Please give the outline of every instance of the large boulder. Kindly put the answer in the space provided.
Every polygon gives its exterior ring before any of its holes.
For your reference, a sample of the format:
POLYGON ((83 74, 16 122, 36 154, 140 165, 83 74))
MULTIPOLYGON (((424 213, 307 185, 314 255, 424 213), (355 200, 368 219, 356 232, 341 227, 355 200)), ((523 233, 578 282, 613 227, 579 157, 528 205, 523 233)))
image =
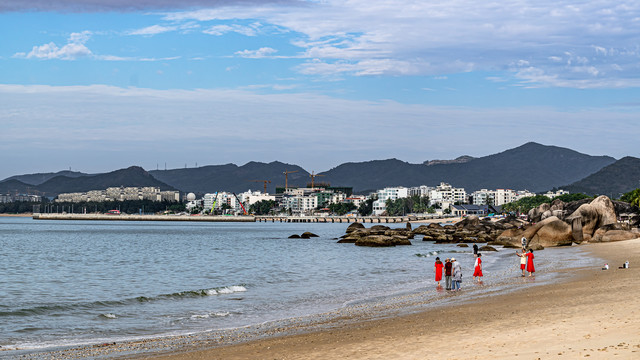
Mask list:
POLYGON ((603 229, 598 229, 594 235, 592 242, 609 242, 629 240, 637 238, 639 234, 631 231, 623 230, 610 230, 606 231, 603 229))
POLYGON ((305 233, 301 234, 301 237, 305 238, 318 237, 319 237, 319 236, 313 233, 309 232, 303 232, 305 233))
POLYGON ((602 195, 593 200, 590 204, 595 209, 599 216, 598 227, 617 223, 617 218, 615 210, 615 206, 613 202, 606 196, 602 195))
POLYGON ((398 245, 411 245, 410 241, 406 237, 398 236, 374 235, 370 235, 358 239, 355 243, 356 246, 377 247, 390 247, 398 245))
POLYGON ((540 221, 542 217, 542 216, 546 211, 550 211, 550 204, 546 203, 543 203, 537 207, 532 209, 528 212, 528 217, 530 222, 536 223, 540 221))
POLYGON ((354 222, 347 227, 346 232, 346 233, 350 233, 359 229, 362 229, 366 227, 361 223, 357 222, 354 222))
POLYGON ((546 247, 561 246, 570 246, 573 241, 572 227, 558 218, 552 217, 551 219, 555 218, 555 220, 550 221, 540 227, 533 237, 529 240, 528 247, 531 248, 535 248, 538 246, 546 247))

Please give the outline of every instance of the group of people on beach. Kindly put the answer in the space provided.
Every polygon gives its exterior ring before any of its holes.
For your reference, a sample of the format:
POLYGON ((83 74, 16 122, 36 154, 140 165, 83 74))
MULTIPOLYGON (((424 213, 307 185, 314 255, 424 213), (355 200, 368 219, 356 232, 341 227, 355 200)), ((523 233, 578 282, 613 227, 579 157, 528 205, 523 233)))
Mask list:
POLYGON ((438 256, 435 263, 436 281, 439 288, 441 279, 442 281, 443 272, 444 270, 445 284, 445 289, 448 290, 455 291, 460 290, 462 279, 462 270, 460 265, 458 261, 454 258, 447 258, 443 264, 438 256))
MULTIPOLYGON (((438 288, 440 288, 442 279, 444 272, 445 284, 445 290, 457 291, 461 289, 462 275, 462 270, 459 262, 454 258, 447 258, 444 263, 437 256, 434 266, 435 274, 435 278, 438 288)), ((533 261, 534 257, 532 249, 526 250, 526 238, 522 237, 522 253, 515 252, 521 258, 520 267, 522 273, 521 277, 525 277, 525 269, 531 277, 535 271, 535 269, 533 261)), ((480 283, 483 276, 482 267, 482 254, 478 253, 478 247, 475 243, 473 247, 475 262, 473 276, 474 280, 480 283)))

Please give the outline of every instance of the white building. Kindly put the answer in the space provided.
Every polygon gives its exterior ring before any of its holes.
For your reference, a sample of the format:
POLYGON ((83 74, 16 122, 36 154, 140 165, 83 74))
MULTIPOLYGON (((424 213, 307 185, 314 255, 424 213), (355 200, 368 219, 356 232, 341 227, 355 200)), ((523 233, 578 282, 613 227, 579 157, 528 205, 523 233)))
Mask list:
POLYGON ((548 197, 551 199, 562 195, 569 194, 569 192, 561 189, 560 189, 555 192, 549 191, 543 195, 548 197))
POLYGON ((93 190, 85 192, 59 194, 55 202, 72 202, 95 201, 101 202, 106 201, 144 200, 159 201, 169 201, 180 202, 180 195, 179 191, 160 191, 160 188, 154 187, 111 187, 104 190, 93 190))
POLYGON ((228 206, 228 213, 241 214, 243 213, 242 207, 240 203, 236 197, 233 193, 221 192, 212 194, 210 193, 205 194, 203 198, 203 203, 204 211, 221 210, 225 204, 228 206))
POLYGON ((309 214, 316 210, 318 206, 318 197, 314 195, 303 196, 301 195, 294 195, 292 196, 287 196, 283 197, 283 206, 287 209, 291 209, 292 213, 297 214, 309 214))
POLYGON ((409 197, 409 189, 405 187, 389 187, 377 191, 376 196, 377 196, 377 200, 373 202, 373 215, 380 215, 386 211, 386 201, 390 199, 390 200, 394 201, 400 198, 405 198, 409 197))
POLYGON ((422 185, 418 187, 413 187, 409 188, 409 196, 416 196, 425 197, 430 196, 430 192, 435 189, 434 187, 430 187, 425 185, 422 185))
POLYGON ((523 190, 515 191, 511 189, 500 189, 492 190, 482 189, 472 193, 473 201, 473 205, 483 205, 487 204, 487 199, 490 199, 490 203, 493 205, 501 206, 508 203, 514 202, 522 198, 531 196, 535 196, 535 194, 530 192, 527 190, 523 190))
POLYGON ((441 182, 439 186, 429 192, 429 199, 430 205, 439 204, 444 207, 457 202, 462 204, 467 202, 467 196, 466 192, 464 188, 455 188, 447 183, 441 182))
POLYGON ((363 195, 352 195, 352 196, 345 198, 343 202, 347 203, 351 203, 358 208, 359 208, 361 204, 367 200, 367 197, 363 195))

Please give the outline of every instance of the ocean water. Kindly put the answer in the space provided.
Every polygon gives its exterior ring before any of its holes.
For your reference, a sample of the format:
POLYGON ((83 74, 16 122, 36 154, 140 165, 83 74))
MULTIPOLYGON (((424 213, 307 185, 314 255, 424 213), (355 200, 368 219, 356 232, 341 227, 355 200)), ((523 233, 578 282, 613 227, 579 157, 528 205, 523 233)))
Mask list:
POLYGON ((483 254, 484 277, 482 286, 472 283, 473 257, 471 249, 413 239, 413 245, 390 248, 367 248, 337 243, 336 238, 344 234, 348 224, 282 223, 234 223, 35 221, 29 218, 0 218, 0 337, 1 357, 63 347, 231 329, 359 307, 363 304, 396 304, 416 310, 435 304, 451 294, 435 288, 433 268, 435 257, 456 257, 464 269, 463 290, 457 300, 558 280, 557 270, 569 267, 596 266, 597 260, 588 258, 577 247, 561 250, 549 249, 536 253, 536 280, 519 278, 519 259, 511 248, 483 254), (320 236, 312 239, 288 239, 289 235, 305 232, 310 231, 320 236), (409 303, 402 300, 414 296, 421 300, 409 303))

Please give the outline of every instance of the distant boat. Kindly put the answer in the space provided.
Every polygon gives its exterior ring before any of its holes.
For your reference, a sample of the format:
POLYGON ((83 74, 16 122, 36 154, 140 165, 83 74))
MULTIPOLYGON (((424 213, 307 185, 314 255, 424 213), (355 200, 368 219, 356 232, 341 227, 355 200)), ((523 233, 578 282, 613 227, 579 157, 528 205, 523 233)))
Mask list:
POLYGON ((114 210, 110 210, 106 213, 108 214, 113 215, 119 215, 121 214, 120 210, 116 210, 118 209, 114 210))

